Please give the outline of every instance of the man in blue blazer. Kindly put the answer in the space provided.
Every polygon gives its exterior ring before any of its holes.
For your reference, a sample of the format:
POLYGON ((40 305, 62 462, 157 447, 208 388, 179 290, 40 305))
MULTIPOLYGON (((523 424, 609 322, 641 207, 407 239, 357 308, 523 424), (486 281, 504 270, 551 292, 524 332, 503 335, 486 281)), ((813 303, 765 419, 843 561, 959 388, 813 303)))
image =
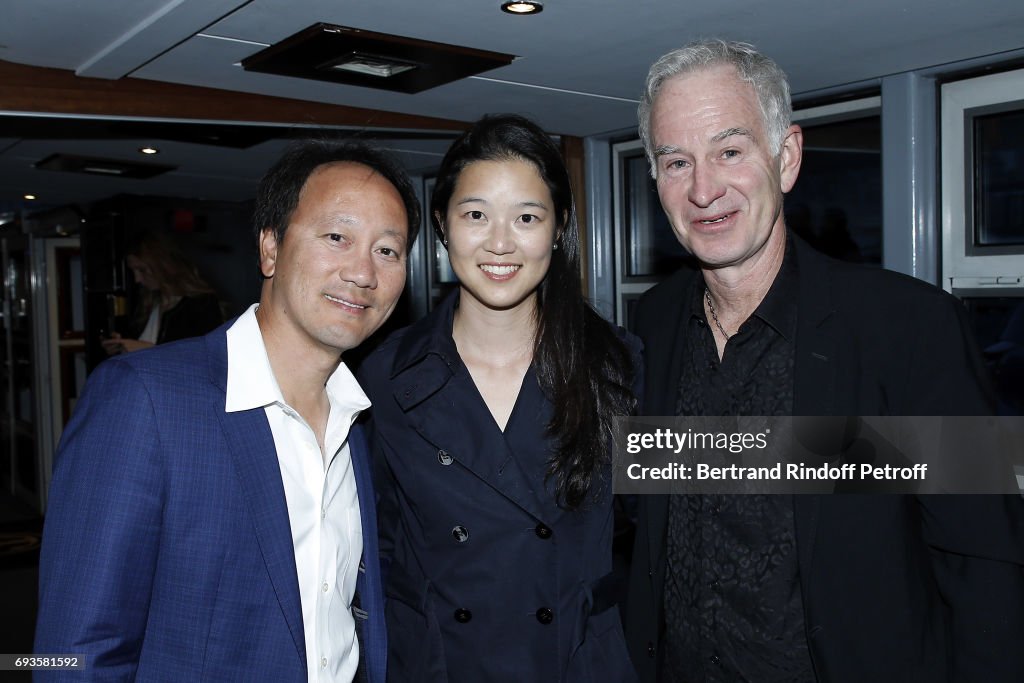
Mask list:
POLYGON ((405 172, 389 157, 363 145, 304 143, 291 148, 262 180, 254 216, 263 282, 259 304, 209 335, 117 357, 102 364, 91 378, 58 447, 40 564, 40 603, 35 652, 82 656, 85 669, 49 672, 46 680, 139 681, 385 681, 386 646, 373 493, 365 439, 353 420, 370 404, 341 358, 386 321, 404 288, 407 252, 420 220, 417 201, 405 172))

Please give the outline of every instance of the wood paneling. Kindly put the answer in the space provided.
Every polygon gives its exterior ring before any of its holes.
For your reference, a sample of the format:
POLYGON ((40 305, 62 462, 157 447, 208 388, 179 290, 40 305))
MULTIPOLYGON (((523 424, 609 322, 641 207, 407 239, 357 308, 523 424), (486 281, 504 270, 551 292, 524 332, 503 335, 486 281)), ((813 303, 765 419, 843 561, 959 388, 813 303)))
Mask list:
POLYGON ((440 130, 462 130, 469 126, 464 122, 230 91, 130 78, 112 80, 78 77, 71 71, 22 65, 0 60, 0 110, 57 114, 123 117, 149 117, 315 125, 440 130))
POLYGON ((581 273, 584 294, 588 295, 588 286, 586 274, 588 270, 588 256, 587 245, 589 237, 588 233, 587 216, 585 164, 583 138, 568 136, 561 136, 561 151, 566 164, 572 186, 580 237, 581 273))

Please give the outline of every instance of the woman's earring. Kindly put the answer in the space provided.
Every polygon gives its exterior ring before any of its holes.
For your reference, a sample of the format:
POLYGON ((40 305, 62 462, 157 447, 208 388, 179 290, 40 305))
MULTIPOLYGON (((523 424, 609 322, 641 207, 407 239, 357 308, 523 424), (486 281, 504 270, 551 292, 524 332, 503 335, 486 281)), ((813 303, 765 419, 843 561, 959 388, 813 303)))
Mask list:
POLYGON ((448 245, 448 240, 446 236, 442 241, 443 245, 443 246, 447 247, 448 245))
POLYGON ((557 251, 558 249, 559 248, 557 243, 554 243, 552 249, 553 251, 557 251))

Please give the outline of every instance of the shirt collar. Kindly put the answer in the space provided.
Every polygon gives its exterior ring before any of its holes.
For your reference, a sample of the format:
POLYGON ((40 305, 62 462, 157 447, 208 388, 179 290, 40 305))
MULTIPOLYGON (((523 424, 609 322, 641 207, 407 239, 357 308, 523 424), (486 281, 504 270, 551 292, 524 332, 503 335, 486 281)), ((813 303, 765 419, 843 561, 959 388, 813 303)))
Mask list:
POLYGON ((274 376, 255 314, 258 304, 252 304, 232 325, 226 332, 227 344, 228 366, 225 409, 227 413, 264 407, 279 402, 284 403, 283 396, 274 376))
POLYGON ((791 240, 787 236, 786 248, 783 262, 777 275, 765 297, 755 311, 754 314, 771 327, 784 338, 791 341, 795 338, 797 326, 797 303, 798 285, 796 254, 791 240))
MULTIPOLYGON (((783 262, 767 294, 755 310, 753 314, 774 329, 779 334, 791 342, 795 337, 797 326, 797 297, 799 285, 796 253, 791 238, 787 235, 786 248, 783 262)), ((706 285, 703 276, 693 279, 690 292, 686 296, 689 303, 691 318, 704 319, 704 300, 706 285)))
POLYGON ((371 406, 371 402, 346 364, 341 361, 326 383, 326 389, 333 413, 337 412, 342 416, 348 416, 347 424, 351 424, 359 413, 371 406))
MULTIPOLYGON (((226 412, 235 412, 265 407, 276 403, 287 405, 274 375, 255 313, 259 304, 252 304, 226 332, 228 363, 225 408, 226 412)), ((361 411, 370 407, 370 401, 345 363, 341 362, 325 384, 332 410, 350 414, 352 419, 361 411)))

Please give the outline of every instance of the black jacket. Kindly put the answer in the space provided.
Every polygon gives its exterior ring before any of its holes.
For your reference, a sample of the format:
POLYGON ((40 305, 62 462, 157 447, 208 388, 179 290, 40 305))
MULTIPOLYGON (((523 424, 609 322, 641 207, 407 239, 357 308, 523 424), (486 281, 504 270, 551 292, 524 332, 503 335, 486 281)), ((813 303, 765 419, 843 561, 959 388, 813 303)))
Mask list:
MULTIPOLYGON (((1024 681, 1024 525, 1024 500, 1005 496, 796 495, 793 500, 806 634, 818 681, 853 683, 875 682, 1024 681)), ((943 291, 898 273, 842 263, 821 255, 794 236, 799 282, 794 398, 795 415, 979 415, 991 410, 984 373, 960 303, 943 291)), ((662 496, 642 496, 627 613, 627 633, 631 654, 643 681, 655 681, 661 627, 668 500, 662 496)), ((674 414, 682 350, 677 343, 685 304, 682 294, 700 273, 680 271, 647 293, 637 305, 636 330, 645 346, 646 386, 644 413, 651 415, 674 414)))
MULTIPOLYGON (((161 344, 192 337, 203 336, 217 328, 224 322, 217 296, 212 293, 181 297, 175 305, 161 313, 157 344, 161 344)), ((126 336, 137 339, 146 327, 146 320, 141 320, 126 336)), ((148 309, 145 314, 148 318, 148 309)))

